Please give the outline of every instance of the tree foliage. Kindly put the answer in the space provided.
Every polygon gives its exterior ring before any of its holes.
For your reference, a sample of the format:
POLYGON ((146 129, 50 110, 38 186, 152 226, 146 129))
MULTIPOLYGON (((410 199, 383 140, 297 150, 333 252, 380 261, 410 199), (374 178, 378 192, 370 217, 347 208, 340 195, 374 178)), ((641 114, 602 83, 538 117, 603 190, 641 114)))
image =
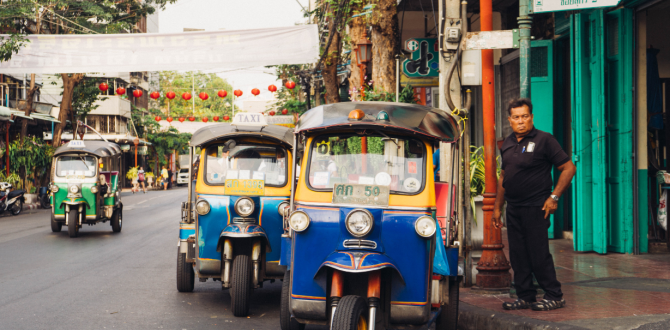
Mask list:
POLYGON ((155 109, 149 110, 132 107, 131 115, 139 136, 144 138, 153 145, 150 146, 155 150, 160 165, 167 165, 167 159, 165 156, 175 151, 179 153, 186 153, 192 134, 188 133, 180 133, 175 127, 170 126, 166 129, 162 128, 160 124, 153 119, 153 116, 161 114, 160 110, 155 109), (145 111, 149 113, 149 117, 144 115, 145 111))
POLYGON ((13 55, 19 51, 21 46, 26 43, 30 41, 23 36, 19 34, 14 33, 6 37, 0 36, 0 62, 6 61, 10 59, 13 55))
POLYGON ((8 150, 10 158, 10 171, 14 173, 22 173, 23 182, 20 182, 19 188, 31 188, 26 186, 26 181, 31 182, 31 178, 34 177, 39 180, 43 175, 49 173, 48 169, 50 168, 54 152, 54 148, 35 136, 30 136, 22 141, 20 139, 16 139, 10 143, 8 150))
POLYGON ((168 115, 168 101, 170 109, 169 115, 173 117, 186 116, 193 115, 197 117, 208 117, 217 116, 221 117, 227 115, 232 116, 233 92, 233 87, 224 79, 213 73, 206 74, 201 72, 190 72, 162 71, 160 79, 160 86, 161 96, 158 100, 162 115, 168 115), (192 95, 193 100, 184 101, 181 96, 184 92, 193 93, 193 86, 196 95, 192 95), (176 93, 176 97, 170 101, 165 95, 168 91, 172 91, 176 93), (197 96, 202 92, 206 92, 210 98, 204 101, 197 96), (225 90, 228 94, 226 98, 221 98, 216 94, 220 90, 225 90), (195 111, 193 111, 193 103, 195 103, 195 111))
POLYGON ((107 97, 98 98, 100 91, 98 87, 98 82, 94 79, 87 79, 85 78, 78 84, 74 88, 72 100, 72 115, 78 117, 76 118, 82 121, 90 111, 94 110, 100 106, 94 103, 99 99, 103 101, 107 99, 107 97))

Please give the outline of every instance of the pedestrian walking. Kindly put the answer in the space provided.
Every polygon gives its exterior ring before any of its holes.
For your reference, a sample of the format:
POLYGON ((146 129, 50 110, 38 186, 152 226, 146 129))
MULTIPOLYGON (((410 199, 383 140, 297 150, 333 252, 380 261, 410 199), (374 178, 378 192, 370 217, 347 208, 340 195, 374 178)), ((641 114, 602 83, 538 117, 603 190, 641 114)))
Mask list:
POLYGON ((169 179, 167 168, 166 170, 166 166, 162 166, 161 175, 162 183, 164 190, 167 190, 168 184, 168 177, 169 179))
POLYGON ((504 141, 501 150, 502 164, 494 210, 493 225, 499 228, 503 203, 507 202, 506 215, 510 262, 514 273, 514 284, 518 298, 515 302, 503 302, 503 308, 509 310, 525 309, 530 308, 537 311, 547 311, 564 307, 566 303, 561 290, 561 284, 557 279, 552 256, 549 250, 548 237, 548 229, 550 225, 550 216, 557 208, 559 198, 568 187, 576 171, 575 166, 556 140, 551 134, 536 129, 533 123, 532 104, 530 99, 513 99, 508 106, 508 119, 513 131, 504 141), (536 301, 537 292, 533 284, 533 274, 545 293, 542 301, 536 301), (552 169, 555 165, 561 173, 557 183, 553 190, 552 169))
POLYGON ((139 191, 138 176, 137 172, 136 171, 132 178, 131 184, 132 184, 131 190, 134 195, 135 193, 135 192, 139 191))
MULTIPOLYGON (((142 189, 144 194, 145 193, 146 195, 145 176, 145 172, 143 169, 143 167, 140 167, 138 171, 138 179, 137 181, 139 185, 142 189)), ((139 189, 138 190, 139 192, 139 189)))

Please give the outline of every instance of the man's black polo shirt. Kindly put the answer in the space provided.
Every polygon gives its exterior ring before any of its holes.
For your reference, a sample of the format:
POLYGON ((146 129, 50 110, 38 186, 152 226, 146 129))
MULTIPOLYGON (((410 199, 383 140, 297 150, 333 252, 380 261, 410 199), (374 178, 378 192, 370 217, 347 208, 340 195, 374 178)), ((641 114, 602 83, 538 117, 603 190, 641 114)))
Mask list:
POLYGON ((569 157, 563 150, 552 134, 534 128, 518 143, 514 132, 504 140, 501 151, 502 159, 501 169, 505 171, 503 185, 505 192, 505 200, 510 204, 516 206, 543 206, 547 198, 551 195, 553 183, 551 173, 553 165, 560 166, 569 161, 569 157))

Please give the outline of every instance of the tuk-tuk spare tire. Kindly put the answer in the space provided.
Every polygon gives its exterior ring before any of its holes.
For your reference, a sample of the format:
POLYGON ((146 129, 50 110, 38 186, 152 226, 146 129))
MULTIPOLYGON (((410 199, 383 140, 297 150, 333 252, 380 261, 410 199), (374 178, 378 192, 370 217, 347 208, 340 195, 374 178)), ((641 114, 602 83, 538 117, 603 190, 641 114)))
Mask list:
POLYGON ((78 236, 79 228, 79 213, 76 207, 71 207, 69 212, 68 213, 68 231, 69 235, 71 238, 75 238, 78 236))
POLYGON ((333 316, 332 325, 332 330, 351 330, 368 329, 367 321, 368 323, 367 317, 368 305, 363 297, 354 295, 349 295, 342 298, 339 302, 333 316))
POLYGON ((56 221, 54 213, 52 211, 51 216, 51 226, 52 232, 61 232, 63 223, 59 222, 56 221))
POLYGON ((233 264, 230 294, 231 296, 231 307, 234 316, 239 317, 248 316, 249 311, 251 288, 251 279, 252 275, 250 257, 249 255, 240 254, 240 255, 235 256, 233 264))
POLYGON ((195 276, 192 263, 186 262, 186 254, 179 252, 178 248, 177 271, 177 288, 179 292, 192 292, 194 288, 194 282, 195 276))
POLYGON ((111 221, 110 220, 111 224, 113 231, 113 232, 117 233, 121 231, 122 227, 122 210, 121 208, 117 208, 113 213, 111 221))
POLYGON ((441 311, 436 320, 436 330, 454 330, 458 329, 459 298, 459 281, 450 278, 446 281, 449 286, 448 290, 449 298, 449 302, 441 306, 441 311))
POLYGON ((281 330, 304 330, 305 325, 298 322, 293 318, 291 318, 290 306, 290 271, 285 271, 284 278, 282 284, 281 298, 280 305, 280 322, 281 330))

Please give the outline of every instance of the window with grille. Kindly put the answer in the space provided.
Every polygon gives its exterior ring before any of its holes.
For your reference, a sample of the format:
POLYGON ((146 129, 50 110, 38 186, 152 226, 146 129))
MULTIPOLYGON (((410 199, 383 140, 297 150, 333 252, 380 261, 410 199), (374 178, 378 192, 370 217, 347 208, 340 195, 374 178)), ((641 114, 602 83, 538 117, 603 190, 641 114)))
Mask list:
POLYGON ((531 53, 531 77, 548 77, 548 47, 533 47, 531 53))
POLYGON ((614 56, 618 55, 619 47, 619 32, 618 34, 619 26, 619 21, 617 17, 608 20, 607 25, 607 29, 608 51, 608 56, 614 56))

